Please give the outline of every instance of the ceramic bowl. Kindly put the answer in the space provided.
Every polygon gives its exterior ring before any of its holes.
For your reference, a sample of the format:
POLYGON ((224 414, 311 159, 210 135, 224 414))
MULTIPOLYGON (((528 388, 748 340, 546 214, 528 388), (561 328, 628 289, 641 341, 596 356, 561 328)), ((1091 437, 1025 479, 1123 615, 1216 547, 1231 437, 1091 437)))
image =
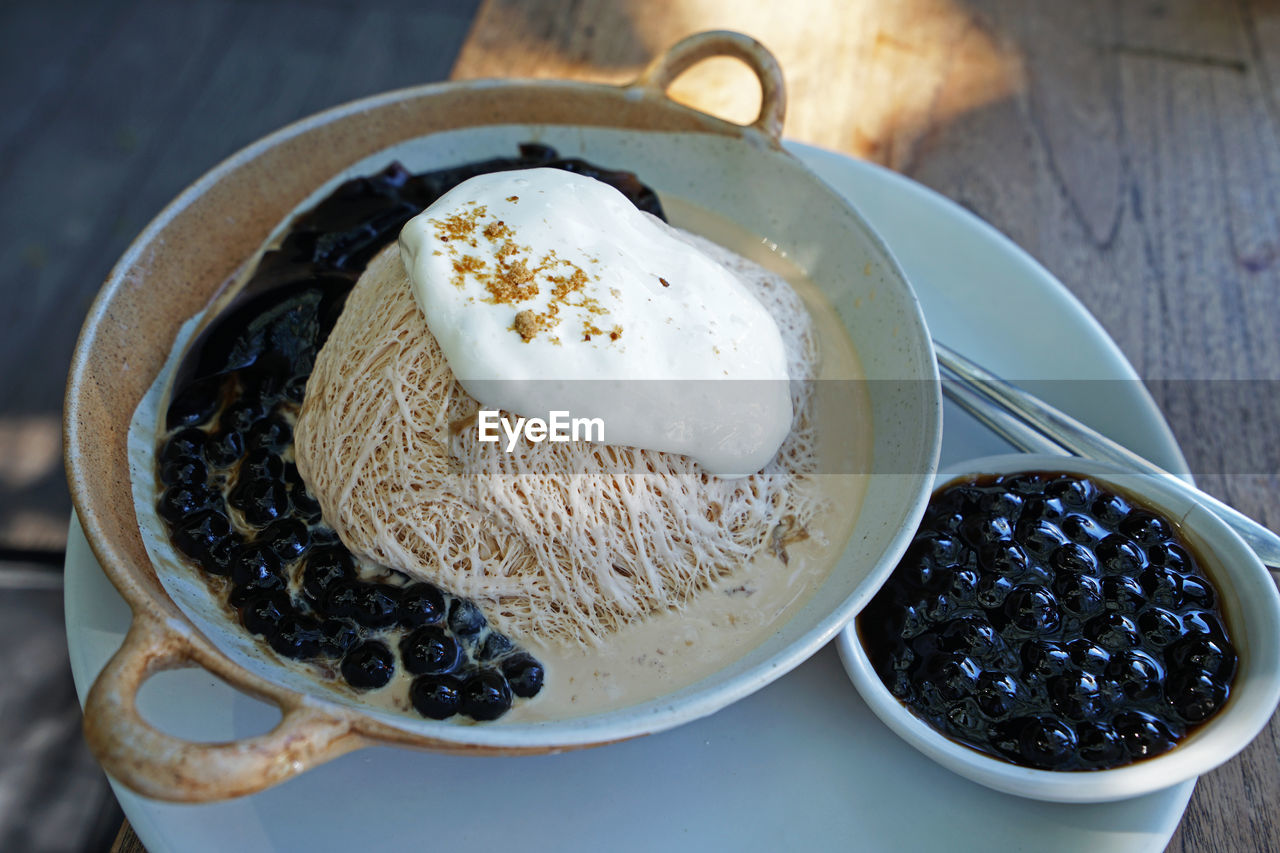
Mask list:
POLYGON ((712 32, 690 37, 655 60, 632 85, 620 87, 561 81, 474 81, 417 87, 358 101, 303 120, 253 144, 210 171, 160 213, 119 260, 90 311, 73 358, 66 399, 65 456, 73 500, 94 554, 134 612, 131 631, 86 698, 86 736, 97 757, 118 780, 148 796, 188 802, 255 792, 353 748, 389 743, 468 754, 519 755, 598 745, 660 731, 711 713, 785 674, 830 640, 877 589, 904 550, 924 510, 941 442, 941 405, 931 341, 913 292, 890 253, 854 210, 779 145, 785 102, 778 64, 757 42, 736 33, 712 32), (819 285, 857 346, 868 382, 874 437, 871 481, 852 535, 826 583, 777 633, 723 669, 679 691, 609 713, 536 723, 462 725, 398 715, 299 684, 281 664, 250 667, 231 653, 231 627, 171 598, 145 551, 131 499, 126 437, 132 413, 160 371, 183 324, 203 310, 281 221, 322 188, 371 163, 380 169, 393 156, 403 156, 413 168, 438 167, 512 152, 523 141, 548 142, 564 154, 634 171, 662 194, 687 200, 773 242, 819 285), (194 744, 156 730, 136 713, 138 687, 158 669, 198 664, 237 688, 280 706, 283 718, 274 730, 258 737, 221 744, 194 744), (713 54, 737 57, 752 67, 762 85, 762 113, 751 126, 734 125, 677 104, 665 96, 666 86, 688 66, 713 54))
POLYGON ((1108 464, 1079 458, 1050 455, 1012 454, 967 461, 940 471, 935 491, 975 475, 1051 471, 1084 475, 1128 495, 1176 522, 1179 534, 1190 543, 1217 591, 1229 634, 1239 655, 1237 672, 1226 704, 1180 744, 1161 755, 1115 769, 1067 772, 1031 769, 990 757, 946 737, 919 718, 889 692, 872 667, 853 623, 842 632, 837 645, 846 669, 865 702, 890 729, 938 763, 974 781, 1003 792, 1040 800, 1079 803, 1119 800, 1170 787, 1207 772, 1230 759, 1251 742, 1268 723, 1280 700, 1280 595, 1267 569, 1231 528, 1187 494, 1149 476, 1128 473, 1108 464))

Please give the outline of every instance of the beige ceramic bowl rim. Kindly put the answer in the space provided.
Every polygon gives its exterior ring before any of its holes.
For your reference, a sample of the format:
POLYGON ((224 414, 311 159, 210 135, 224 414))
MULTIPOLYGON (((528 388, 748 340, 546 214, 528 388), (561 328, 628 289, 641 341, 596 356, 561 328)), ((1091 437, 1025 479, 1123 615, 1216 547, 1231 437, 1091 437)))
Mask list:
MULTIPOLYGON (((410 87, 341 105, 293 123, 245 147, 205 173, 164 208, 121 256, 91 308, 72 360, 64 421, 64 447, 72 496, 93 552, 133 611, 133 623, 123 645, 96 680, 86 700, 85 733, 97 757, 114 776, 145 795, 166 799, 200 801, 244 794, 267 787, 347 751, 375 744, 401 744, 457 753, 532 754, 607 743, 664 729, 693 719, 739 699, 801 662, 837 633, 893 567, 887 558, 846 601, 833 603, 829 612, 770 659, 716 689, 631 721, 631 725, 585 732, 581 737, 554 742, 532 737, 527 743, 484 743, 411 733, 354 710, 295 692, 240 668, 197 631, 128 559, 125 546, 115 539, 112 510, 101 511, 89 497, 118 487, 78 459, 79 449, 93 446, 86 425, 101 415, 93 400, 101 377, 91 357, 106 324, 120 324, 113 301, 171 223, 243 167, 304 136, 376 110, 403 115, 402 104, 491 92, 507 98, 530 92, 589 103, 642 104, 645 108, 616 126, 671 132, 669 126, 704 129, 786 158, 779 141, 785 98, 776 62, 758 42, 736 33, 712 32, 693 35, 657 58, 633 84, 621 87, 570 81, 467 81, 410 87), (137 714, 136 690, 149 676, 164 669, 197 664, 238 688, 281 707, 282 719, 272 732, 228 743, 202 744, 184 741, 154 729, 137 714), (694 62, 715 54, 742 58, 760 78, 763 93, 761 115, 749 127, 731 125, 670 101, 663 92, 672 79, 694 62), (671 115, 652 128, 631 123, 656 111, 671 115)), ((900 554, 927 502, 927 485, 941 446, 941 404, 931 346, 918 301, 889 250, 854 211, 869 243, 901 286, 903 311, 918 324, 921 368, 934 388, 922 410, 926 419, 919 438, 920 484, 906 503, 902 527, 883 537, 886 555, 900 554)))
POLYGON ((852 622, 840 633, 838 648, 847 673, 873 712, 895 733, 946 768, 995 790, 1038 800, 1073 803, 1103 802, 1124 799, 1168 788, 1214 769, 1241 751, 1266 727, 1280 702, 1280 593, 1259 558, 1228 525, 1184 493, 1150 477, 1130 473, 1106 463, 1076 457, 1015 453, 968 460, 940 469, 933 491, 975 475, 1051 471, 1086 475, 1140 497, 1177 520, 1196 550, 1227 606, 1229 627, 1241 659, 1228 704, 1183 743, 1161 756, 1119 768, 1098 771, 1060 772, 1026 768, 990 757, 945 737, 913 714, 889 692, 872 667, 852 622))

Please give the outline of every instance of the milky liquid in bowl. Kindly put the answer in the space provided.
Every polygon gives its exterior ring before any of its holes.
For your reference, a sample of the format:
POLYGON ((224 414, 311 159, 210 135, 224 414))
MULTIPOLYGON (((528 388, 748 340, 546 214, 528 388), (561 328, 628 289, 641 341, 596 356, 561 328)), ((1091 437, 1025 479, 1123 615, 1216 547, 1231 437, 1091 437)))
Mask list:
MULTIPOLYGON (((796 289, 811 317, 819 343, 820 389, 812 398, 817 437, 817 475, 813 478, 826 506, 808 530, 809 539, 789 545, 785 564, 768 548, 738 571, 701 592, 682 610, 655 614, 614 634, 602 647, 582 650, 521 638, 521 644, 546 667, 544 690, 532 701, 519 702, 494 725, 551 721, 624 709, 687 687, 737 661, 782 628, 824 582, 844 549, 869 482, 864 472, 870 469, 873 440, 870 405, 858 357, 844 326, 821 291, 795 266, 762 239, 724 218, 682 200, 662 196, 672 224, 714 241, 782 276, 796 289)), ((279 658, 239 628, 237 617, 174 552, 163 536, 148 535, 144 521, 144 535, 162 566, 161 579, 176 601, 198 603, 187 611, 199 625, 220 618, 225 625, 210 634, 232 642, 241 656, 286 669, 295 687, 418 719, 408 700, 407 679, 402 671, 386 688, 355 692, 340 679, 321 675, 315 666, 279 658)), ((140 518, 154 515, 155 493, 144 486, 155 479, 149 470, 155 433, 145 428, 159 421, 158 412, 146 413, 146 400, 135 420, 135 490, 140 518)), ((167 369, 148 398, 161 412, 167 369)))

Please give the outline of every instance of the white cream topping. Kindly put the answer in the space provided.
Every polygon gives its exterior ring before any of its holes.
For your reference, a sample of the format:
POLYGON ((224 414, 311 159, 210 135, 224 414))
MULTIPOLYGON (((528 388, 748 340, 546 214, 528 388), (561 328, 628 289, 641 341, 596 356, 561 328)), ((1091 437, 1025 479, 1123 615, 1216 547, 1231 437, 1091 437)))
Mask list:
POLYGON ((729 270, 685 241, 679 232, 633 206, 619 191, 599 181, 552 168, 484 174, 461 184, 407 224, 400 235, 401 254, 418 303, 456 378, 480 404, 530 418, 565 410, 575 418, 602 418, 606 443, 689 455, 710 473, 731 478, 756 473, 773 458, 792 425, 786 354, 779 328, 762 304, 729 270))

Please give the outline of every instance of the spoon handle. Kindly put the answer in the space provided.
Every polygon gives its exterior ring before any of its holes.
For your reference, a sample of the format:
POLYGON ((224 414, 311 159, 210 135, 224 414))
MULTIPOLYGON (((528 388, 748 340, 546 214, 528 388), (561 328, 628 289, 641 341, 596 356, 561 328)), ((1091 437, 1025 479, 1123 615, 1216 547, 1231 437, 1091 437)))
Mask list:
POLYGON ((1033 452, 1064 453, 1113 463, 1128 469, 1158 477, 1194 497, 1240 535, 1269 569, 1280 572, 1280 536, 1242 513, 1087 426, 1035 396, 1010 384, 941 343, 934 341, 938 362, 952 379, 943 382, 944 393, 999 435, 1021 449, 1033 452))

